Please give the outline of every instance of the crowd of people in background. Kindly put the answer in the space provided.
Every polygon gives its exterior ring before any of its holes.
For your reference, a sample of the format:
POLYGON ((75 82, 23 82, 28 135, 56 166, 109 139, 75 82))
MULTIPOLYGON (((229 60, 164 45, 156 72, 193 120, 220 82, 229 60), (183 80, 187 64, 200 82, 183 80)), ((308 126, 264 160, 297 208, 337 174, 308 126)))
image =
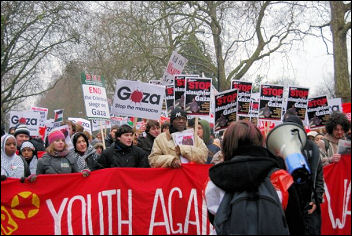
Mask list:
MULTIPOLYGON (((206 190, 206 199, 210 221, 213 223, 221 202, 227 192, 242 191, 258 187, 274 167, 286 171, 284 160, 272 154, 265 146, 265 137, 255 125, 248 121, 242 121, 232 122, 226 130, 216 137, 207 120, 199 120, 196 127, 195 120, 188 120, 186 112, 176 107, 171 113, 169 122, 160 123, 155 120, 147 120, 145 130, 138 130, 128 125, 112 126, 107 136, 103 137, 101 132, 91 134, 84 130, 82 126, 71 121, 62 122, 69 127, 68 134, 71 138, 71 144, 65 143, 65 134, 59 130, 55 130, 47 135, 45 142, 39 138, 31 137, 29 130, 25 125, 21 124, 16 127, 11 127, 6 133, 2 128, 1 141, 1 181, 9 177, 19 178, 22 182, 27 180, 31 182, 36 181, 37 175, 46 174, 54 174, 81 173, 85 177, 89 176, 90 172, 105 168, 122 167, 155 168, 161 167, 170 168, 179 168, 185 163, 212 164, 209 172, 210 178, 206 190), (173 133, 183 131, 187 129, 196 129, 193 145, 181 144, 176 144, 173 139, 173 133), (37 155, 38 151, 46 151, 40 159, 37 155)), ((340 161, 341 157, 337 149, 339 140, 351 140, 351 124, 344 113, 335 112, 330 115, 329 120, 324 129, 314 130, 307 133, 308 138, 305 146, 302 151, 311 171, 311 178, 304 184, 291 183, 286 189, 279 189, 272 180, 273 185, 279 194, 281 203, 285 212, 287 223, 291 234, 304 234, 308 235, 319 234, 321 224, 320 205, 323 201, 324 189, 323 166, 340 161)), ((292 122, 304 129, 302 121, 296 114, 288 112, 283 116, 283 122, 292 122)), ((283 176, 287 176, 288 172, 280 172, 283 176)))

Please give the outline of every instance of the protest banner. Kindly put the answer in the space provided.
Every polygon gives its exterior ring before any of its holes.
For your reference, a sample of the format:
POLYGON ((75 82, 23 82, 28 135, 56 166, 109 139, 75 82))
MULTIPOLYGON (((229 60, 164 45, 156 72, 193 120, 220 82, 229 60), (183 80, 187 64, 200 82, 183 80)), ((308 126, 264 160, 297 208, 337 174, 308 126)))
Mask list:
POLYGON ((211 87, 212 78, 194 78, 186 77, 185 84, 186 85, 185 92, 185 111, 187 112, 187 116, 209 116, 210 110, 211 87))
POLYGON ((38 175, 36 182, 32 183, 20 183, 19 179, 9 178, 1 183, 1 210, 3 216, 1 220, 1 234, 24 235, 32 234, 57 235, 77 234, 82 235, 103 235, 107 234, 130 235, 157 235, 176 234, 205 235, 210 233, 210 226, 207 215, 207 209, 203 194, 207 179, 210 165, 200 164, 183 164, 181 168, 174 169, 164 168, 108 168, 91 172, 89 178, 84 178, 81 173, 65 174, 38 175))
POLYGON ((259 115, 259 119, 276 120, 281 120, 281 118, 283 98, 284 87, 279 85, 275 85, 261 84, 260 87, 260 100, 259 115))
POLYGON ((186 64, 188 60, 179 54, 175 51, 174 51, 171 56, 169 60, 168 64, 164 72, 163 76, 161 80, 162 80, 163 85, 167 85, 175 83, 174 82, 174 75, 182 73, 183 69, 186 64))
POLYGON ((89 132, 91 135, 92 131, 91 126, 91 122, 88 120, 81 118, 68 117, 68 120, 73 121, 73 122, 78 124, 82 126, 84 129, 85 130, 89 132))
POLYGON ((330 116, 330 114, 327 97, 328 96, 322 96, 311 98, 308 99, 308 105, 307 112, 309 123, 309 125, 310 129, 321 128, 319 127, 324 127, 325 125, 328 121, 330 116))
POLYGON ((123 80, 117 80, 116 87, 112 109, 112 113, 119 116, 123 116, 136 117, 148 119, 158 120, 160 116, 162 109, 162 105, 165 95, 165 86, 154 85, 137 81, 123 80))
MULTIPOLYGON (((231 80, 231 88, 234 89, 238 89, 238 97, 237 101, 238 105, 238 110, 237 115, 245 115, 248 117, 250 110, 251 95, 252 89, 252 82, 248 82, 237 80, 231 80)), ((240 116, 243 117, 245 116, 240 116)))
POLYGON ((166 108, 168 117, 170 116, 171 112, 174 108, 174 86, 173 84, 171 85, 166 85, 165 88, 165 94, 166 108))
POLYGON ((106 93, 105 85, 105 81, 103 77, 99 75, 93 75, 82 72, 81 75, 81 80, 83 95, 83 97, 85 104, 86 115, 88 119, 110 119, 109 112, 109 106, 106 93))
POLYGON ((345 113, 349 121, 351 121, 351 103, 343 103, 342 105, 342 109, 343 113, 345 113))
POLYGON ((236 121, 237 117, 236 118, 237 112, 237 100, 238 90, 236 89, 229 89, 231 90, 224 91, 215 95, 215 131, 217 131, 225 129, 229 126, 232 121, 236 121))
POLYGON ((38 136, 39 134, 39 125, 41 117, 41 116, 38 112, 32 111, 10 111, 10 119, 9 126, 11 127, 15 127, 20 124, 24 124, 28 128, 30 132, 30 136, 38 136))
POLYGON ((347 155, 341 155, 341 158, 339 162, 331 164, 324 166, 323 170, 324 178, 324 190, 325 188, 324 200, 321 206, 322 223, 321 232, 322 235, 351 235, 351 152, 347 155))
POLYGON ((297 115, 302 121, 305 120, 306 113, 307 109, 308 101, 309 88, 305 88, 299 87, 289 86, 289 88, 286 106, 286 112, 289 111, 297 114, 297 115))

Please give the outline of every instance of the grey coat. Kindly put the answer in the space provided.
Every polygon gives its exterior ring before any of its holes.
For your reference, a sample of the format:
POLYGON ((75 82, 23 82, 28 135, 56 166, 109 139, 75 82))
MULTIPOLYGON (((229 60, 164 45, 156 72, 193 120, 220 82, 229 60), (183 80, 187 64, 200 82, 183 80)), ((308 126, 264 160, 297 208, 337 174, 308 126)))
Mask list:
POLYGON ((36 174, 58 174, 75 173, 80 172, 77 162, 77 158, 70 152, 65 156, 55 156, 48 153, 45 153, 42 158, 39 159, 37 167, 36 174))

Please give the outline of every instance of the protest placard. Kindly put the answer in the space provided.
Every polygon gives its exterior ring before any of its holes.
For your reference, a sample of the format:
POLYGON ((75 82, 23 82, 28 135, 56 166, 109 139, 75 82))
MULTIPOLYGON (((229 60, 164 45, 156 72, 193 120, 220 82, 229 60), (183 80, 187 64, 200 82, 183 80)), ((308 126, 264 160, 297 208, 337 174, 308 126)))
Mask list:
POLYGON ((308 102, 308 100, 309 88, 298 87, 294 86, 289 86, 287 101, 286 106, 286 112, 288 111, 297 114, 297 115, 302 121, 305 120, 306 113, 308 102))
POLYGON ((73 122, 78 124, 82 126, 84 129, 85 130, 89 132, 91 135, 92 131, 91 129, 91 125, 90 121, 85 119, 81 118, 68 117, 68 120, 73 121, 73 122))
POLYGON ((45 121, 47 120, 48 108, 36 107, 31 107, 32 110, 39 113, 40 114, 40 118, 39 125, 41 127, 45 126, 45 121))
POLYGON ((219 93, 215 96, 215 131, 217 131, 225 129, 229 126, 232 121, 236 121, 237 117, 237 100, 238 90, 236 89, 231 89, 226 91, 219 93))
POLYGON ((39 134, 39 125, 41 117, 41 116, 38 112, 32 111, 10 111, 10 127, 15 127, 20 124, 24 124, 28 128, 30 132, 30 136, 38 136, 39 134))
MULTIPOLYGON (((234 89, 238 89, 238 97, 237 101, 238 105, 238 111, 237 115, 249 115, 251 98, 252 86, 252 82, 248 82, 237 80, 232 80, 231 83, 231 88, 234 89)), ((243 117, 247 117, 245 116, 240 116, 243 117)))
POLYGON ((181 75, 175 75, 174 80, 174 106, 175 108, 178 107, 183 110, 185 106, 185 95, 186 83, 185 85, 186 80, 186 76, 189 78, 196 78, 200 76, 196 75, 185 75, 179 74, 181 75))
POLYGON ((86 114, 88 119, 110 119, 109 107, 105 87, 105 82, 103 77, 99 75, 94 75, 88 74, 81 72, 81 80, 84 100, 85 104, 86 114))
POLYGON ((262 84, 260 87, 260 96, 259 117, 260 119, 277 120, 281 120, 281 116, 283 103, 283 97, 284 87, 279 85, 274 85, 262 84))
POLYGON ((165 70, 162 78, 162 82, 164 85, 173 84, 174 80, 174 75, 183 73, 182 72, 184 67, 188 60, 179 54, 175 51, 174 51, 171 56, 169 60, 168 64, 165 70))
POLYGON ((186 110, 188 116, 209 116, 210 110, 211 85, 212 78, 192 78, 186 77, 186 81, 185 100, 185 112, 186 110))
POLYGON ((324 96, 322 96, 311 98, 308 99, 308 105, 307 112, 309 123, 309 125, 310 129, 321 128, 319 127, 324 127, 328 120, 330 116, 330 114, 327 97, 325 94, 324 96))
POLYGON ((174 108, 174 86, 173 84, 171 85, 166 85, 165 88, 165 98, 168 118, 170 116, 171 112, 174 108))
POLYGON ((117 80, 116 87, 112 109, 112 113, 118 116, 123 116, 136 117, 148 119, 159 120, 162 109, 162 103, 164 99, 165 95, 165 86, 154 85, 137 81, 123 80, 117 80))

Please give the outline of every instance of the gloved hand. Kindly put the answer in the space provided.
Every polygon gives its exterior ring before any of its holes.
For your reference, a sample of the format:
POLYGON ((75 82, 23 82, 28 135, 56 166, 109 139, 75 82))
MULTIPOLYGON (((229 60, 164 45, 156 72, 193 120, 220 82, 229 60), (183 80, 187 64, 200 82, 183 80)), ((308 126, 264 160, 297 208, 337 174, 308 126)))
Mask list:
POLYGON ((83 176, 84 177, 88 177, 89 176, 91 171, 88 169, 83 169, 81 172, 83 176))
POLYGON ((26 178, 27 181, 31 183, 35 182, 37 178, 37 175, 36 174, 32 174, 26 178))
POLYGON ((7 176, 5 175, 1 175, 1 181, 5 181, 7 178, 7 176))

